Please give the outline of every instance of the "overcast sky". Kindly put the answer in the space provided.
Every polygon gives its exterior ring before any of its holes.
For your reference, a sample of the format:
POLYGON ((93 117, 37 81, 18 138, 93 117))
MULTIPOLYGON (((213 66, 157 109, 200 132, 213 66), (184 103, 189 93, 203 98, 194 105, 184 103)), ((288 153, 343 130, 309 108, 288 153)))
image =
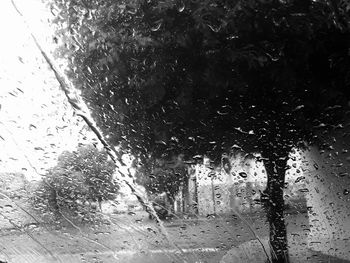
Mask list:
MULTIPOLYGON (((73 116, 73 111, 67 102, 52 73, 35 46, 30 36, 30 29, 38 37, 41 43, 47 51, 53 50, 52 36, 53 30, 48 27, 47 19, 49 14, 39 0, 17 0, 18 6, 25 15, 28 22, 27 26, 13 7, 10 0, 5 0, 0 2, 0 30, 2 37, 0 44, 0 102, 1 106, 0 113, 0 172, 16 172, 23 171, 29 180, 38 177, 29 163, 31 163, 40 173, 44 173, 45 169, 54 165, 58 154, 64 150, 73 150, 79 142, 92 142, 82 139, 86 132, 82 132, 83 122, 78 118, 73 116)), ((89 138, 94 137, 90 133, 89 138)))

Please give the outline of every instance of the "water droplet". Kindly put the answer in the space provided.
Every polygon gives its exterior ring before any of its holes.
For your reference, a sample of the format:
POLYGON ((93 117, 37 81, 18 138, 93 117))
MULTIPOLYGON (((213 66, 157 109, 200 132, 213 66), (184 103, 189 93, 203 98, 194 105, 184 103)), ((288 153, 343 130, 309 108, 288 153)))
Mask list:
POLYGON ((240 172, 239 175, 243 178, 247 178, 248 174, 247 176, 247 173, 243 172, 240 172))
POLYGON ((183 1, 180 1, 179 5, 178 6, 178 10, 180 13, 184 11, 185 7, 185 5, 183 1))
POLYGON ((210 172, 208 175, 208 177, 215 177, 215 172, 210 172))
POLYGON ((303 176, 298 177, 295 181, 295 183, 297 183, 305 179, 305 177, 303 176))
POLYGON ((163 21, 162 20, 158 20, 158 22, 157 20, 152 28, 151 26, 151 31, 155 32, 159 30, 161 27, 163 21))
POLYGON ((156 233, 156 231, 149 227, 147 227, 147 231, 154 233, 156 233))
POLYGON ((19 61, 23 64, 24 64, 23 58, 19 56, 18 57, 19 61))
POLYGON ((339 173, 340 178, 341 177, 344 177, 350 175, 346 172, 341 172, 343 173, 339 173))
POLYGON ((137 13, 137 9, 136 8, 132 8, 127 11, 127 12, 133 15, 135 15, 137 13))
POLYGON ((212 31, 216 33, 220 31, 221 27, 219 24, 219 26, 208 24, 207 25, 212 31))

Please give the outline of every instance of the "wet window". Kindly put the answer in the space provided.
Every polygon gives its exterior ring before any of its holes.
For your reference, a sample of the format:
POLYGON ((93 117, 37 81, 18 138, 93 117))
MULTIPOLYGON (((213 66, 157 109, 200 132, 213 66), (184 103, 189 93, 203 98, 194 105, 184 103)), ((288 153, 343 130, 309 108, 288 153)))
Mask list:
POLYGON ((3 38, 0 48, 0 262, 130 262, 187 262, 191 263, 266 262, 350 262, 350 5, 347 1, 295 0, 204 1, 190 0, 89 0, 7 0, 0 3, 0 25, 3 38))

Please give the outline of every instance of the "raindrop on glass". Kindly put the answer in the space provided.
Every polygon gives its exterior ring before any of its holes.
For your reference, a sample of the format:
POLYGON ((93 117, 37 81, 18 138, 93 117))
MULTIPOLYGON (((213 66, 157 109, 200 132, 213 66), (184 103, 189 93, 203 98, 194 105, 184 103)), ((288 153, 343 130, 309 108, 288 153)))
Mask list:
POLYGON ((247 178, 247 173, 243 172, 240 172, 239 175, 243 178, 247 178))
POLYGON ((154 25, 151 27, 151 31, 155 32, 159 30, 161 27, 163 21, 161 20, 157 20, 159 21, 156 21, 154 25))

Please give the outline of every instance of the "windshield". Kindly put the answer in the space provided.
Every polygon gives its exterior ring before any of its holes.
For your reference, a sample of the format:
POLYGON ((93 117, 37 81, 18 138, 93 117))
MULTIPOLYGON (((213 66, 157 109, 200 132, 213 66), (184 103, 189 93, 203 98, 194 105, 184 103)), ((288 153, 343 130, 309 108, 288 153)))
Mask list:
POLYGON ((121 0, 86 1, 82 0, 5 0, 0 3, 0 25, 3 37, 0 49, 0 262, 160 262, 222 263, 237 262, 350 262, 350 176, 350 91, 350 4, 345 1, 267 1, 121 0))

